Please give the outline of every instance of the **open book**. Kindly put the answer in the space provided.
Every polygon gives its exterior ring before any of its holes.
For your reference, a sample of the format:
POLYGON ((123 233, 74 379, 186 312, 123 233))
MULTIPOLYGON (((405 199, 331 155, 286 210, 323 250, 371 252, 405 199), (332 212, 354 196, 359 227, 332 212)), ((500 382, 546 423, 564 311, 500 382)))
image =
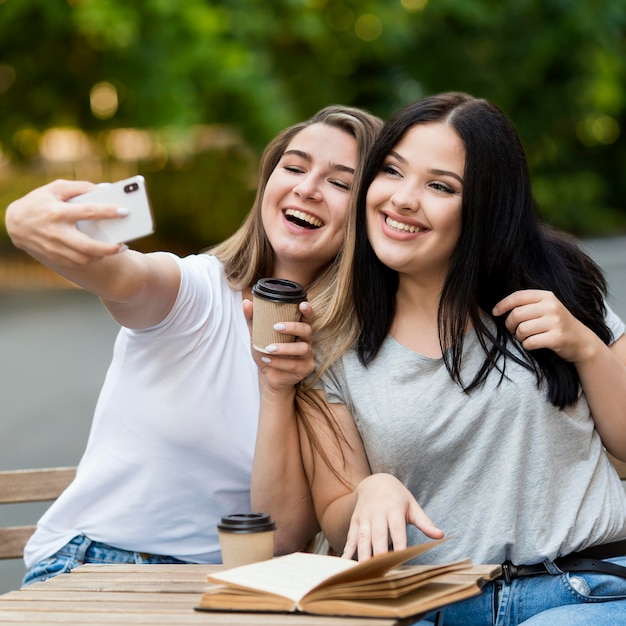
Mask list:
POLYGON ((271 612, 300 612, 323 615, 401 618, 421 615, 451 603, 479 594, 483 585, 500 574, 500 565, 472 565, 468 559, 434 565, 401 565, 442 542, 446 539, 420 544, 403 550, 381 554, 363 562, 359 562, 334 556, 300 552, 226 570, 208 576, 208 581, 213 583, 202 596, 197 610, 271 612))

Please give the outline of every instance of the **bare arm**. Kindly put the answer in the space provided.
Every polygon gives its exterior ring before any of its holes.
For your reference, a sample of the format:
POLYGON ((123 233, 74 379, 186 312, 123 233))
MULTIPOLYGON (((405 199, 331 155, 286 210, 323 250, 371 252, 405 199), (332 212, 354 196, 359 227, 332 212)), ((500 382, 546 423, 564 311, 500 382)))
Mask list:
POLYGON ((122 325, 133 328, 148 327, 161 321, 173 306, 179 287, 180 277, 177 264, 172 258, 161 253, 143 254, 132 251, 120 252, 125 249, 119 245, 99 242, 78 231, 74 225, 81 219, 124 219, 118 207, 110 205, 68 204, 66 199, 93 189, 94 184, 82 181, 66 181, 58 180, 37 189, 8 205, 5 219, 7 230, 15 246, 25 251, 40 262, 71 281, 100 297, 115 319, 122 325))
POLYGON ((564 359, 575 365, 597 429, 607 450, 619 459, 626 460, 626 335, 620 338, 608 348, 599 337, 572 315, 551 292, 538 290, 521 290, 508 296, 495 306, 494 315, 501 315, 509 312, 506 322, 508 330, 518 338, 526 350, 549 348, 556 352, 564 359))
POLYGON ((366 560, 372 555, 388 551, 390 542, 394 549, 401 549, 407 546, 406 524, 413 524, 428 536, 434 538, 441 538, 443 534, 426 515, 413 496, 399 480, 390 474, 382 473, 371 474, 362 441, 351 415, 346 406, 341 404, 327 404, 321 391, 317 397, 323 411, 328 411, 341 434, 338 438, 333 432, 329 422, 323 418, 321 410, 310 409, 306 417, 318 446, 312 446, 306 429, 302 427, 303 458, 311 486, 315 508, 323 530, 334 549, 350 559, 355 553, 359 560, 366 560), (319 454, 318 449, 324 449, 326 460, 319 454))
POLYGON ((597 429, 607 450, 622 461, 626 460, 626 336, 624 335, 608 348, 601 342, 594 349, 589 345, 589 355, 585 359, 575 363, 597 429))
MULTIPOLYGON (((319 530, 301 457, 299 437, 295 408, 295 385, 313 371, 314 365, 310 324, 312 314, 310 305, 301 306, 303 321, 286 325, 284 332, 298 336, 299 341, 292 343, 279 343, 274 353, 266 355, 253 350, 254 357, 259 367, 259 382, 261 403, 251 485, 251 503, 253 510, 270 514, 277 525, 275 552, 281 554, 302 550, 319 530)), ((252 313, 252 302, 244 301, 245 316, 250 320, 252 313)))

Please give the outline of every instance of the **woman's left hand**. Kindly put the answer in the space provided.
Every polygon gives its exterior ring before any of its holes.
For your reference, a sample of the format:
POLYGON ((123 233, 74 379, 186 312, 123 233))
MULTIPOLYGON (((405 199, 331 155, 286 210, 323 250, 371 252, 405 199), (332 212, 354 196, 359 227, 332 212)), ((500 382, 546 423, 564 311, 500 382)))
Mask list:
MULTIPOLYGON (((312 346, 312 332, 311 325, 314 315, 311 305, 307 302, 302 302, 299 307, 302 317, 300 322, 285 322, 280 329, 275 329, 280 333, 296 336, 296 340, 292 342, 277 343, 268 347, 272 350, 268 355, 251 348, 253 357, 259 368, 261 376, 261 386, 266 385, 270 391, 276 392, 291 390, 294 386, 312 373, 315 369, 314 354, 312 346)), ((245 299, 243 303, 244 313, 251 329, 253 310, 253 303, 249 300, 245 299)))
POLYGON ((519 340, 524 349, 533 350, 544 348, 551 349, 565 360, 574 363, 584 360, 587 355, 587 349, 594 340, 600 341, 597 335, 569 312, 569 311, 551 291, 527 289, 514 292, 496 304, 492 311, 494 316, 508 315, 505 322, 508 331, 519 340))
POLYGON ((413 524, 427 536, 434 539, 440 539, 445 535, 425 513, 411 492, 393 475, 385 473, 375 473, 363 479, 355 490, 356 501, 351 518, 343 554, 344 558, 351 558, 356 554, 359 561, 364 561, 375 555, 387 552, 392 547, 394 551, 407 548, 407 524, 413 524))

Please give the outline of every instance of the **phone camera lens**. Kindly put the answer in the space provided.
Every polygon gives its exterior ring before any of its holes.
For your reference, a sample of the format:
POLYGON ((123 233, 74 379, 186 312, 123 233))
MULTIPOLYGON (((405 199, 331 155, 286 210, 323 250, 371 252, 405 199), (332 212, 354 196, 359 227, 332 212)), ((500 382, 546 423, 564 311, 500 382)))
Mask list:
POLYGON ((126 185, 124 188, 124 192, 126 193, 130 193, 134 191, 137 191, 139 187, 137 183, 133 183, 126 185))

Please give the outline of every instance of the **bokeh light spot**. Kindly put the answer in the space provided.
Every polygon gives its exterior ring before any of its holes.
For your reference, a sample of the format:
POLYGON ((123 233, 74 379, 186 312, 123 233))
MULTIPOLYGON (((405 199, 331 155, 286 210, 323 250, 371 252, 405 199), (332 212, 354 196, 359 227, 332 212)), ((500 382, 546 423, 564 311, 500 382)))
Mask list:
POLYGON ((363 14, 356 20, 355 27, 355 32, 358 37, 364 41, 373 41, 379 38, 382 34, 383 28, 381 20, 375 14, 363 14))
POLYGON ((53 128, 48 130, 43 134, 40 145, 40 151, 42 156, 48 160, 58 162, 75 162, 90 156, 92 154, 91 145, 88 137, 83 131, 73 128, 53 128))
POLYGON ((90 92, 90 104, 93 115, 99 119, 109 119, 114 116, 117 111, 119 103, 117 90, 114 85, 108 82, 100 82, 93 86, 90 92))
POLYGON ((426 6, 428 4, 428 0, 401 0, 401 4, 404 9, 408 11, 416 11, 423 10, 426 6))
POLYGON ((600 144, 607 145, 614 143, 618 138, 621 130, 619 124, 613 117, 606 115, 600 115, 598 116, 590 116, 578 123, 576 130, 576 134, 583 145, 590 147, 600 144))
POLYGON ((129 128, 120 128, 112 131, 109 135, 107 143, 107 147, 110 153, 118 159, 125 161, 136 161, 150 158, 158 153, 158 145, 152 133, 144 130, 129 128))

